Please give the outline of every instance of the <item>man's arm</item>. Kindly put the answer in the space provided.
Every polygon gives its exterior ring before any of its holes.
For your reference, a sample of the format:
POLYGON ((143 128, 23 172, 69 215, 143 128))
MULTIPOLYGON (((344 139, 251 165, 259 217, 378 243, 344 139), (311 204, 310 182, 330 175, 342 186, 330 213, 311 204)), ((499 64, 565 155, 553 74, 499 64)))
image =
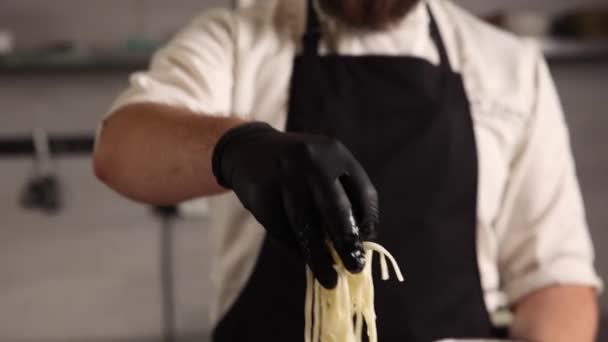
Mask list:
POLYGON ((496 229, 499 240, 499 267, 502 286, 510 305, 514 307, 515 319, 512 330, 515 337, 534 342, 573 341, 592 341, 596 333, 597 309, 595 289, 601 289, 601 281, 597 276, 593 266, 594 255, 569 137, 568 129, 555 86, 546 63, 539 54, 537 58, 534 75, 535 92, 530 114, 522 126, 523 130, 510 165, 508 183, 504 192, 501 214, 497 220, 496 229))
POLYGON ((211 154, 217 140, 229 128, 242 123, 241 119, 223 116, 235 113, 233 97, 235 77, 234 45, 236 40, 235 27, 238 23, 236 12, 228 9, 209 10, 197 17, 153 57, 149 70, 135 73, 131 76, 129 88, 121 94, 111 107, 116 109, 103 123, 95 153, 95 170, 101 180, 122 194, 139 201, 154 204, 171 204, 196 197, 221 192, 222 188, 217 183, 211 172, 211 154))
POLYGON ((94 157, 94 166, 97 177, 116 191, 134 200, 156 205, 167 205, 202 196, 216 194, 222 192, 223 188, 217 184, 211 168, 211 158, 215 144, 222 135, 229 129, 243 123, 243 119, 232 117, 214 117, 197 114, 181 108, 149 103, 140 103, 125 106, 119 109, 103 122, 94 157))
POLYGON ((586 286, 552 286, 534 292, 521 299, 514 307, 514 319, 511 329, 512 337, 526 341, 535 342, 591 342, 595 340, 598 326, 598 307, 596 290, 586 286))

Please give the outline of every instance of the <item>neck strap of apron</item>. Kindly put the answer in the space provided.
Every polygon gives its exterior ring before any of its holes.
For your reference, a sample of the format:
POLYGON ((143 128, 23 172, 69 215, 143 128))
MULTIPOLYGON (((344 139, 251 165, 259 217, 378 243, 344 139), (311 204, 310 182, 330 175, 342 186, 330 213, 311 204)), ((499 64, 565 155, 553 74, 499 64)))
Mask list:
POLYGON ((318 48, 320 40, 322 35, 320 22, 317 13, 315 9, 315 0, 307 0, 307 14, 306 31, 303 37, 303 54, 308 55, 318 55, 318 48))
MULTIPOLYGON (((303 55, 318 55, 318 49, 322 34, 321 26, 315 6, 315 0, 308 0, 307 11, 307 18, 306 31, 303 37, 303 55)), ((440 59, 440 65, 451 70, 451 67, 447 51, 438 25, 429 5, 426 5, 430 20, 430 30, 431 38, 437 47, 440 59)))

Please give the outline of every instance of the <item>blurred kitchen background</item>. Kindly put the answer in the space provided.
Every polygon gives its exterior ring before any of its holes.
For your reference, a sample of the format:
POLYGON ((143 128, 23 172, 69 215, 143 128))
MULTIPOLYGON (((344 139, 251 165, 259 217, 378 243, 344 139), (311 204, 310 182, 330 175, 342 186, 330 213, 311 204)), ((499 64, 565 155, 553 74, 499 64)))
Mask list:
MULTIPOLYGON (((100 117, 117 94, 126 86, 129 73, 145 67, 150 53, 199 12, 215 6, 236 6, 236 0, 0 0, 0 342, 126 341, 162 341, 165 333, 173 331, 178 341, 205 341, 208 334, 206 319, 208 265, 205 248, 205 205, 200 203, 189 203, 176 218, 168 211, 161 215, 151 209, 128 201, 111 192, 94 179, 89 156, 90 138, 100 117), (49 141, 53 154, 48 153, 49 141)), ((523 1, 455 0, 464 6, 493 22, 526 36, 555 36, 542 40, 565 107, 597 255, 597 266, 604 279, 608 279, 608 190, 608 54, 608 1, 549 0, 523 1)), ((601 299, 603 311, 608 315, 608 296, 601 299)), ((608 334, 604 333, 602 340, 608 341, 608 334)))

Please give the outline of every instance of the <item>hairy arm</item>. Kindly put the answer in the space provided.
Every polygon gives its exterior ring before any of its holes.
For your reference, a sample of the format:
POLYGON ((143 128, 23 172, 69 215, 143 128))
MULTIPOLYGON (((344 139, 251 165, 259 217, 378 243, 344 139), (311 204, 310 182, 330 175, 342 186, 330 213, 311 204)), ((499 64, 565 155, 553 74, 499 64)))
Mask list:
POLYGON ((597 295, 595 289, 585 286, 551 286, 536 291, 521 299, 514 307, 514 319, 511 329, 512 337, 526 341, 535 342, 590 342, 595 341, 598 325, 598 312, 597 295))
POLYGON ((167 205, 202 196, 215 194, 225 191, 217 182, 212 172, 211 161, 214 146, 220 137, 229 129, 243 123, 243 119, 232 117, 212 117, 191 112, 186 109, 150 103, 139 103, 121 107, 102 123, 102 129, 98 139, 94 156, 94 166, 97 177, 111 188, 125 196, 137 201, 155 205, 167 205))

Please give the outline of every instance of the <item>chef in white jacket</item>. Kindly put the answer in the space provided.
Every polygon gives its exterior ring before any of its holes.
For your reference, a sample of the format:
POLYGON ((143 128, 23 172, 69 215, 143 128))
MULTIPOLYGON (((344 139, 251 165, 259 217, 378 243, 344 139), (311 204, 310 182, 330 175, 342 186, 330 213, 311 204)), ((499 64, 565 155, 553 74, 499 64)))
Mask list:
POLYGON ((211 323, 216 341, 303 339, 303 271, 306 262, 325 287, 335 286, 335 276, 325 248, 316 240, 331 239, 350 271, 359 272, 365 260, 359 256, 361 240, 374 237, 394 253, 407 278, 405 285, 377 283, 376 294, 379 336, 382 341, 425 341, 456 337, 512 337, 530 341, 593 341, 597 327, 597 293, 602 285, 593 267, 593 253, 563 112, 546 63, 535 45, 487 25, 448 0, 259 0, 237 10, 220 9, 204 12, 155 55, 149 70, 133 74, 129 88, 119 97, 101 125, 95 156, 97 177, 122 194, 144 203, 171 204, 208 195, 212 221, 209 245, 213 255, 211 323), (514 315, 508 333, 496 328, 496 313, 506 306, 514 315))

